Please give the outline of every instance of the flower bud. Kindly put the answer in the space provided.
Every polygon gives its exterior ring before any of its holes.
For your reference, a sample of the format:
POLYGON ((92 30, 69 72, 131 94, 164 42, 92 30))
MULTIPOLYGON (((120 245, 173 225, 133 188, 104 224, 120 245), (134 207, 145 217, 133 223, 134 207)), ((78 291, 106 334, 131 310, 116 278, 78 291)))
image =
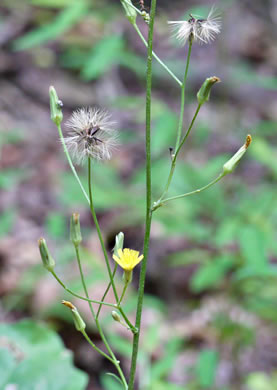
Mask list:
POLYGON ((81 243, 82 239, 81 231, 80 226, 80 222, 79 217, 80 217, 78 213, 73 213, 70 220, 70 239, 76 248, 81 243))
POLYGON ((124 234, 125 233, 121 232, 117 234, 115 238, 115 245, 113 251, 114 251, 114 255, 118 256, 118 250, 120 249, 122 250, 124 242, 124 234))
POLYGON ((197 98, 200 105, 201 105, 207 101, 209 100, 210 94, 211 89, 214 84, 221 81, 218 77, 214 76, 212 77, 210 77, 205 80, 197 94, 197 98))
POLYGON ((62 300, 62 304, 64 305, 70 309, 72 313, 75 327, 76 327, 76 330, 81 332, 85 330, 86 326, 86 325, 79 313, 77 309, 71 302, 62 300))
POLYGON ((124 0, 121 0, 121 3, 125 10, 127 19, 129 20, 132 25, 135 25, 136 21, 137 14, 135 9, 127 3, 130 2, 130 3, 133 1, 129 0, 128 1, 124 0))
POLYGON ((112 311, 112 313, 111 313, 114 320, 120 323, 121 323, 121 319, 119 315, 116 311, 112 311))
POLYGON ((235 168, 243 156, 250 145, 252 141, 252 139, 251 135, 247 135, 245 143, 231 158, 231 159, 226 162, 223 166, 223 174, 225 175, 230 173, 234 171, 235 168))
POLYGON ((50 86, 49 91, 50 101, 50 105, 51 119, 56 125, 60 125, 63 119, 62 108, 63 104, 62 103, 60 99, 59 101, 55 88, 52 86, 50 86))
POLYGON ((43 264, 44 267, 50 272, 52 272, 54 269, 55 265, 55 261, 50 254, 44 238, 40 238, 38 241, 39 248, 41 257, 43 264))

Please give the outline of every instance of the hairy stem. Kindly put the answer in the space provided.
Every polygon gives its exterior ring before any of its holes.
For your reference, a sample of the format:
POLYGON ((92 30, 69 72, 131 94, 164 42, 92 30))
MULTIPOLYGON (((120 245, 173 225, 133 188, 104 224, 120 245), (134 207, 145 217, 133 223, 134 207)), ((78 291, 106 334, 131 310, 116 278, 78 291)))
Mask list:
POLYGON ((152 80, 152 58, 153 36, 154 23, 156 8, 156 0, 152 0, 151 5, 150 20, 148 36, 148 46, 146 92, 146 138, 145 142, 146 154, 146 221, 145 226, 144 249, 144 257, 141 268, 139 286, 138 299, 135 325, 138 331, 133 337, 133 343, 131 364, 128 390, 133 390, 134 386, 138 352, 143 301, 147 264, 152 217, 151 204, 152 200, 151 177, 151 102, 152 80))

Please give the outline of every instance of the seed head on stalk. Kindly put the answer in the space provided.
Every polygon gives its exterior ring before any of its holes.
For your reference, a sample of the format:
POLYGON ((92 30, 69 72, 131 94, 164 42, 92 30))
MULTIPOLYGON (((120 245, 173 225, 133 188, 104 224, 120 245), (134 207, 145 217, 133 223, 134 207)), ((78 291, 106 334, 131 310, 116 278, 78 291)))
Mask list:
POLYGON ((75 111, 67 122, 66 125, 69 129, 66 136, 65 141, 69 151, 77 161, 78 163, 82 163, 87 157, 100 161, 101 160, 107 160, 111 158, 112 151, 113 151, 117 144, 117 132, 114 127, 115 123, 111 120, 111 116, 106 111, 90 108, 82 108, 75 111))
POLYGON ((205 44, 209 43, 215 39, 216 35, 220 33, 221 27, 221 18, 218 10, 214 7, 212 7, 207 17, 208 18, 199 18, 190 14, 189 20, 181 21, 170 21, 168 22, 173 28, 176 38, 184 45, 187 41, 187 40, 191 39, 201 44, 205 44))

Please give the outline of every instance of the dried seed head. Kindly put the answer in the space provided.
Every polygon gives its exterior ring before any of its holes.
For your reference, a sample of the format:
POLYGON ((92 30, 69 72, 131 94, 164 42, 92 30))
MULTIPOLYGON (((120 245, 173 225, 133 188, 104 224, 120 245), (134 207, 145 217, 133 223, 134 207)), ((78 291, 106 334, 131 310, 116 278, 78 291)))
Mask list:
POLYGON ((97 160, 106 160, 111 158, 111 154, 117 143, 117 133, 114 127, 115 123, 110 120, 110 116, 107 112, 90 108, 82 108, 73 112, 71 118, 67 121, 66 125, 69 129, 65 141, 69 151, 73 154, 74 158, 80 163, 84 161, 85 158, 90 157, 97 160))
POLYGON ((221 18, 218 10, 212 7, 206 19, 198 18, 194 17, 190 14, 190 19, 187 21, 169 21, 168 23, 172 25, 175 33, 176 38, 184 45, 188 39, 192 39, 201 44, 205 43, 209 43, 214 40, 217 34, 220 33, 221 27, 221 18))

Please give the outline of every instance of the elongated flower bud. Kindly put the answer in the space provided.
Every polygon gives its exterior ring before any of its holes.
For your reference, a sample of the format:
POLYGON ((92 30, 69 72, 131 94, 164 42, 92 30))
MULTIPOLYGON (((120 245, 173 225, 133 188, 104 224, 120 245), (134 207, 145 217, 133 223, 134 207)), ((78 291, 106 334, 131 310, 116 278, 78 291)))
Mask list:
POLYGON ((40 238, 38 241, 39 248, 41 257, 43 264, 44 267, 50 272, 52 272, 54 269, 55 265, 55 261, 49 252, 46 242, 44 238, 40 238))
POLYGON ((81 332, 85 330, 86 326, 86 325, 79 313, 77 309, 71 302, 62 300, 62 304, 64 305, 70 309, 72 313, 75 327, 76 327, 76 330, 81 332))
POLYGON ((56 125, 60 125, 63 119, 62 107, 63 105, 61 101, 60 99, 59 101, 55 88, 52 86, 50 86, 49 91, 50 101, 50 105, 51 119, 56 125))
POLYGON ((221 81, 218 77, 214 76, 212 77, 210 77, 205 80, 197 94, 197 97, 199 104, 203 105, 202 104, 209 100, 210 94, 211 89, 214 84, 221 81))
POLYGON ((136 21, 137 14, 135 9, 127 3, 130 2, 130 3, 133 1, 129 0, 128 1, 124 0, 121 0, 121 3, 123 7, 125 10, 127 19, 129 20, 132 25, 135 25, 136 21))
POLYGON ((80 217, 78 213, 73 213, 70 220, 70 239, 74 245, 75 247, 79 246, 82 240, 81 230, 80 226, 80 222, 79 217, 80 217))
POLYGON ((115 311, 111 311, 113 312, 111 313, 114 320, 117 322, 121 323, 121 319, 119 314, 115 311))
POLYGON ((118 256, 118 250, 120 249, 122 250, 124 243, 124 234, 125 233, 121 232, 117 234, 115 238, 115 245, 113 250, 115 255, 118 256))
POLYGON ((223 174, 225 175, 233 172, 239 162, 243 156, 250 145, 252 141, 252 139, 251 135, 247 135, 245 143, 232 157, 231 159, 226 162, 223 166, 223 174))

